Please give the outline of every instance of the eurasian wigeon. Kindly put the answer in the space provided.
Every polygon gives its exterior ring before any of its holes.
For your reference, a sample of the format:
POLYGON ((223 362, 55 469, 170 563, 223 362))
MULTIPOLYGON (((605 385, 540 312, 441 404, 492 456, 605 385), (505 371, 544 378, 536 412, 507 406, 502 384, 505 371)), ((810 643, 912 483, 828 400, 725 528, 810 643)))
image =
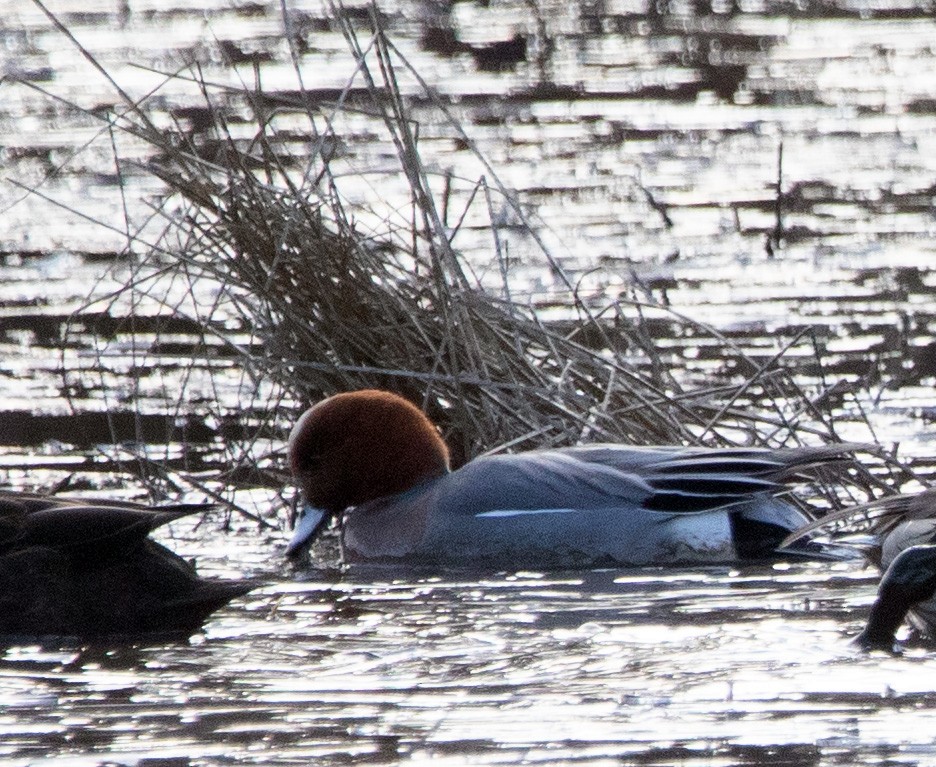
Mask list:
POLYGON ((88 638, 109 636, 188 635, 196 631, 211 613, 258 584, 244 580, 206 580, 199 577, 193 565, 149 537, 150 532, 167 523, 207 507, 199 505, 152 507, 106 501, 89 502, 0 490, 0 635, 23 637, 50 636, 88 638))
MULTIPOLYGON (((919 493, 894 495, 835 512, 802 528, 784 542, 792 542, 824 528, 840 528, 845 521, 858 519, 865 534, 854 540, 855 547, 864 553, 869 562, 884 571, 867 625, 856 641, 862 648, 892 651, 896 648, 895 635, 906 617, 918 635, 931 641, 936 640, 936 488, 919 493)), ((847 545, 852 537, 846 525, 844 536, 837 534, 838 540, 847 545)))
POLYGON ((507 569, 722 563, 771 557, 779 540, 809 520, 803 512, 774 495, 805 467, 835 460, 856 447, 844 444, 786 449, 649 447, 604 444, 479 457, 450 472, 448 450, 435 426, 415 405, 395 394, 374 389, 334 395, 307 410, 293 427, 288 444, 289 462, 305 503, 287 554, 295 556, 303 552, 328 519, 339 516, 344 561, 499 567, 507 569))

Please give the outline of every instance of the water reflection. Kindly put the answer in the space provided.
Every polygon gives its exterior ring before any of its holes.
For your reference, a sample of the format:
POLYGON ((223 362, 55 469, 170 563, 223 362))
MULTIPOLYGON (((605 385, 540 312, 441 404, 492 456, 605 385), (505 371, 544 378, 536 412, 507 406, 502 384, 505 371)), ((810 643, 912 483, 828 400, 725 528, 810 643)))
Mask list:
MULTIPOLYGON (((928 663, 927 652, 913 651, 901 658, 860 655, 848 646, 872 597, 875 577, 850 565, 801 564, 780 568, 607 571, 560 574, 413 574, 388 571, 276 581, 215 616, 202 635, 188 643, 151 647, 9 648, 0 662, 1 755, 22 764, 38 757, 104 764, 185 759, 181 764, 310 760, 320 764, 392 764, 434 758, 450 764, 582 763, 701 764, 814 764, 872 747, 890 755, 909 748, 928 749, 931 739, 923 722, 936 696, 919 663, 928 663)), ((235 549, 257 544, 237 540, 235 549)))

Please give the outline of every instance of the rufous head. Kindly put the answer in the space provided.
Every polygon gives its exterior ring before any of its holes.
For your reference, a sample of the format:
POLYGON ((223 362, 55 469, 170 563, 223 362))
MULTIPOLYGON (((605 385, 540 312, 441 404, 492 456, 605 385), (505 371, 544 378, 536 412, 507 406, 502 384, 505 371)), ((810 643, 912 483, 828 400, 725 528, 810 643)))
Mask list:
POLYGON ((362 390, 335 395, 314 405, 299 418, 289 437, 288 452, 290 467, 307 504, 333 514, 377 498, 402 492, 449 471, 448 450, 437 429, 421 410, 405 399, 390 392, 378 390, 362 390))

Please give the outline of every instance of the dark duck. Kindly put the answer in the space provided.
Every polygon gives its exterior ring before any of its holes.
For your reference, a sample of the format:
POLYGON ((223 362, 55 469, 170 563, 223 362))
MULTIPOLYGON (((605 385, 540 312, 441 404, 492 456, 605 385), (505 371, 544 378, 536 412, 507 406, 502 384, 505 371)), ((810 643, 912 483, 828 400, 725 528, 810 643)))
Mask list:
POLYGON ((192 564, 148 536, 163 525, 208 507, 201 505, 152 507, 122 502, 77 500, 0 490, 0 635, 21 637, 60 636, 87 638, 111 636, 188 635, 197 631, 210 614, 258 584, 245 580, 207 580, 200 577, 192 564))
POLYGON ((893 495, 829 514, 797 531, 785 543, 806 537, 825 528, 840 529, 843 523, 854 522, 862 527, 865 534, 856 539, 847 532, 833 536, 842 544, 853 542, 869 563, 884 572, 865 629, 854 639, 857 645, 866 650, 900 651, 896 635, 905 621, 910 624, 914 638, 929 642, 936 641, 936 488, 921 493, 893 495))

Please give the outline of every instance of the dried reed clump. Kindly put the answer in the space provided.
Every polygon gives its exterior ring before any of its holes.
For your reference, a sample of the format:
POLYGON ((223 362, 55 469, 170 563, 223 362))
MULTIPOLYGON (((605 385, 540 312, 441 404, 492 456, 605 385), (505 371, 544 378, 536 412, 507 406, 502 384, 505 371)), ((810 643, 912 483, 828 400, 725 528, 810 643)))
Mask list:
MULTIPOLYGON (((187 142, 167 143, 165 134, 140 131, 164 152, 154 170, 195 208, 177 222, 190 233, 185 260, 233 294, 245 321, 261 341, 261 351, 249 355, 248 363, 305 403, 338 391, 374 386, 395 390, 422 404, 442 427, 458 461, 494 448, 550 446, 588 439, 643 444, 791 444, 810 431, 834 440, 833 398, 814 400, 795 384, 779 355, 767 367, 759 367, 725 342, 724 354, 740 358, 750 376, 732 385, 687 390, 669 370, 637 305, 618 302, 598 315, 571 289, 568 296, 569 321, 551 324, 540 321, 534 309, 483 289, 450 244, 451 233, 441 224, 404 99, 400 94, 391 44, 377 30, 368 59, 350 29, 347 35, 367 87, 359 90, 357 107, 382 116, 411 189, 413 228, 404 236, 372 237, 357 230, 331 182, 329 158, 323 151, 308 164, 318 166, 317 185, 294 186, 270 114, 287 107, 255 93, 243 94, 254 110, 257 130, 249 143, 232 140, 218 111, 217 126, 225 147, 222 165, 204 162, 187 142), (371 75, 371 58, 379 62, 379 79, 371 75)), ((669 323, 689 327, 699 336, 713 331, 670 313, 669 323)))
POLYGON ((380 62, 380 82, 373 79, 369 63, 349 29, 349 39, 368 87, 366 108, 383 116, 412 190, 415 223, 409 238, 376 240, 356 230, 329 183, 329 157, 322 155, 318 187, 291 187, 267 113, 252 96, 258 132, 249 146, 229 138, 219 117, 218 127, 227 145, 222 168, 202 161, 185 142, 169 145, 164 134, 145 135, 165 151, 156 170, 169 185, 197 206, 197 213, 179 221, 192 234, 186 260, 233 293, 251 297, 236 303, 263 347, 247 361, 305 402, 338 391, 367 387, 391 388, 423 403, 462 459, 497 446, 517 445, 525 448, 590 439, 643 443, 730 442, 737 439, 756 443, 796 441, 806 413, 817 424, 813 405, 793 383, 779 361, 768 370, 752 369, 752 378, 735 388, 684 391, 660 360, 638 312, 627 319, 617 306, 617 323, 602 322, 571 292, 568 309, 576 319, 561 329, 539 321, 534 310, 491 294, 470 278, 439 219, 391 59, 391 47, 378 30, 372 55, 380 62), (749 403, 754 393, 761 413, 743 412, 731 406, 739 396, 749 403), (787 424, 782 414, 796 413, 787 424))
MULTIPOLYGON (((835 388, 812 394, 801 389, 784 364, 783 351, 767 364, 756 364, 712 330, 657 305, 651 309, 674 329, 723 341, 723 355, 736 359, 743 378, 698 388, 685 384, 658 350, 642 304, 620 300, 596 309, 569 285, 567 319, 561 323, 543 322, 531 304, 522 304, 483 288, 451 244, 453 232, 442 223, 397 74, 407 64, 377 27, 366 51, 350 27, 344 29, 363 84, 354 88, 353 107, 381 117, 410 190, 412 227, 402 234, 389 224, 382 235, 362 231, 341 195, 328 149, 338 138, 312 127, 307 158, 291 156, 276 121, 284 115, 307 115, 310 126, 322 125, 322 105, 304 92, 288 98, 245 88, 241 94, 224 93, 225 108, 215 106, 208 84, 201 83, 215 129, 211 142, 157 127, 133 104, 124 127, 153 145, 159 157, 151 166, 184 204, 168 223, 180 233, 185 246, 171 257, 190 278, 214 280, 258 343, 240 347, 247 366, 302 404, 339 391, 375 386, 395 390, 422 404, 442 428, 457 462, 491 449, 540 447, 586 440, 652 443, 777 445, 836 438, 834 410, 847 393, 835 388), (225 120, 226 108, 235 100, 253 116, 251 136, 240 125, 236 137, 225 120)), ((443 103, 434 103, 454 136, 472 145, 443 103)), ((328 125, 337 112, 353 108, 350 88, 331 109, 328 125)), ((488 191, 511 200, 488 165, 488 191)), ((411 69, 405 74, 423 88, 421 99, 430 104, 436 97, 411 69)), ((853 467, 854 484, 866 488, 876 480, 853 467)), ((560 271, 543 249, 544 268, 560 271)))

